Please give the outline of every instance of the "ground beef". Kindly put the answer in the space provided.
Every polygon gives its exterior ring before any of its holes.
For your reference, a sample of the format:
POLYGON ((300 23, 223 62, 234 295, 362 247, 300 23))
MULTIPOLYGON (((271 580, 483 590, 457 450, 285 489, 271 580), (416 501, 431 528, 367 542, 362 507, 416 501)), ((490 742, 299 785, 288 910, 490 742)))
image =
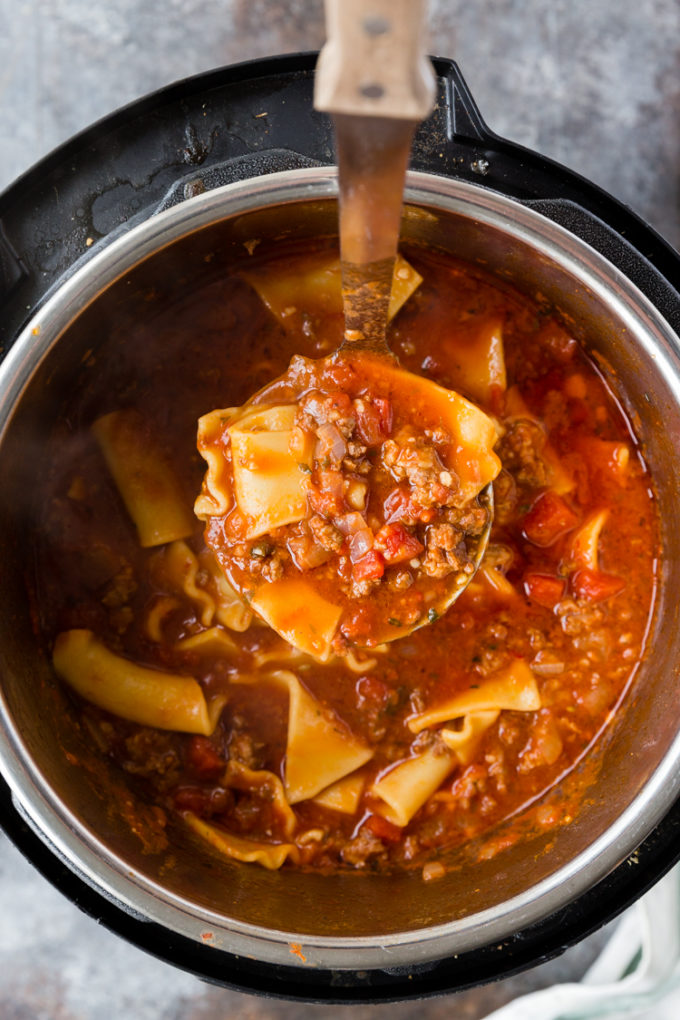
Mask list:
POLYGON ((336 552, 342 548, 344 537, 341 532, 328 521, 319 515, 314 515, 309 519, 308 523, 315 540, 324 550, 336 552))
POLYGON ((364 867, 367 861, 372 858, 385 857, 386 853, 383 842, 363 825, 354 839, 347 843, 341 852, 341 856, 344 862, 358 868, 364 867))
POLYGON ((494 519, 499 524, 508 524, 514 519, 517 505, 517 488, 513 477, 507 470, 503 469, 493 482, 494 504, 494 519))
POLYGON ((173 734, 159 730, 143 728, 125 739, 123 765, 126 772, 146 778, 153 776, 157 786, 168 788, 174 785, 178 780, 182 765, 176 746, 173 734))
POLYGON ((453 572, 462 570, 470 561, 465 545, 461 540, 460 533, 451 523, 433 524, 427 529, 426 538, 426 552, 421 562, 421 569, 427 576, 437 579, 446 577, 453 572))
POLYGON ((385 442, 382 448, 382 463, 397 482, 408 481, 413 501, 421 507, 449 507, 454 505, 459 488, 459 480, 450 470, 445 468, 434 446, 425 436, 417 434, 414 428, 408 426, 401 429, 394 438, 385 442))
POLYGON ((356 419, 350 398, 345 393, 339 392, 335 394, 323 394, 316 390, 312 390, 304 396, 300 403, 296 419, 296 423, 305 431, 314 432, 321 424, 334 424, 346 439, 350 438, 356 426, 356 419))
POLYGON ((548 474, 546 465, 542 458, 541 453, 545 444, 545 433, 540 423, 527 419, 516 419, 508 424, 507 430, 496 448, 505 469, 512 472, 518 482, 532 488, 544 487, 547 483, 548 474))
POLYGON ((481 506, 471 506, 469 505, 461 508, 455 507, 447 509, 444 513, 445 520, 456 527, 458 531, 463 532, 472 537, 478 537, 484 530, 488 521, 488 513, 487 509, 481 506))
MULTIPOLYGON (((255 742, 251 736, 242 730, 234 728, 229 741, 229 758, 251 769, 262 769, 264 762, 263 753, 264 745, 255 742)), ((238 720, 234 720, 235 726, 238 720)))
POLYGON ((351 598, 361 598, 367 596, 375 589, 380 586, 381 580, 379 579, 366 579, 358 580, 354 579, 351 584, 351 598))

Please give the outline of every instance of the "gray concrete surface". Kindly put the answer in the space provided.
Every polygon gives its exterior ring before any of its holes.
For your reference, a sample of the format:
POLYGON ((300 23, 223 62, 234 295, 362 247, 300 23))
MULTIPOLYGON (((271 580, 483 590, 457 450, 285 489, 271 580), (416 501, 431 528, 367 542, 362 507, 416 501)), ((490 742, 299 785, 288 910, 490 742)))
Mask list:
MULTIPOLYGON (((680 3, 668 0, 431 0, 432 52, 457 58, 486 119, 494 130, 549 155, 597 182, 636 210, 673 244, 680 244, 677 171, 680 164, 680 3)), ((226 63, 272 53, 317 48, 323 38, 321 0, 222 0, 220 4, 183 0, 0 0, 0 189, 55 145, 125 102, 166 83, 226 63)), ((210 987, 133 949, 87 919, 39 876, 0 835, 0 1020, 95 1020, 124 1017, 134 1020, 281 1020, 296 1017, 318 1020, 350 1014, 355 1020, 477 1018, 527 990, 580 975, 604 941, 602 932, 553 962, 506 981, 420 1004, 344 1008, 280 1003, 210 987)))

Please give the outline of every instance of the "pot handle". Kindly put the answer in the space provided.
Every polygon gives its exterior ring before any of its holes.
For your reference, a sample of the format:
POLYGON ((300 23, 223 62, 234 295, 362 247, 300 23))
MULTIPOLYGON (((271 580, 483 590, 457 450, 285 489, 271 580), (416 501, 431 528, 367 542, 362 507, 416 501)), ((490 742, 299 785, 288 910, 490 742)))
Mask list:
POLYGON ((0 219, 0 308, 4 304, 16 287, 28 274, 26 269, 18 255, 14 250, 6 236, 3 225, 0 219))
POLYGON ((498 138, 487 126, 456 62, 448 61, 435 61, 435 66, 446 84, 447 93, 446 97, 451 119, 451 134, 454 139, 464 139, 479 143, 487 143, 498 138))

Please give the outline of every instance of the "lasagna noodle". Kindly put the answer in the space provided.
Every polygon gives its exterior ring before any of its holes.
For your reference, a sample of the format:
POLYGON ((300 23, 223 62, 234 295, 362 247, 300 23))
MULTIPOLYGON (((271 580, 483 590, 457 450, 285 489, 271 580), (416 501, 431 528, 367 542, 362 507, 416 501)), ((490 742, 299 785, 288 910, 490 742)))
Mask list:
POLYGON ((500 710, 491 710, 469 713, 463 717, 463 724, 461 730, 445 727, 439 730, 439 736, 445 745, 454 752, 460 764, 465 766, 471 763, 474 758, 484 733, 495 723, 500 714, 500 710))
POLYGON ((56 640, 53 655, 54 668, 58 675, 82 697, 96 706, 135 723, 161 729, 209 736, 214 730, 226 700, 223 696, 214 697, 209 706, 198 682, 190 676, 167 673, 134 663, 113 653, 87 629, 76 629, 60 633, 56 640))
POLYGON ((528 665, 521 659, 516 659, 507 667, 496 672, 478 684, 470 685, 467 690, 455 695, 452 699, 415 716, 408 720, 408 726, 413 733, 418 733, 427 728, 473 713, 504 710, 525 711, 537 711, 542 705, 535 679, 528 665))
POLYGON ((332 651, 332 641, 342 614, 342 609, 322 597, 304 578, 293 576, 259 586, 251 600, 251 608, 268 624, 293 646, 321 661, 328 661, 332 651))
MULTIPOLYGON (((333 255, 322 261, 318 255, 310 256, 305 255, 287 260, 285 266, 267 267, 247 271, 242 275, 251 284, 267 307, 286 329, 295 311, 310 315, 342 315, 342 292, 340 259, 333 255)), ((422 282, 422 277, 401 255, 397 255, 387 318, 392 319, 422 282)))
POLYGON ((216 626, 179 640, 175 645, 177 649, 184 652, 188 651, 212 656, 229 657, 238 652, 238 647, 233 639, 220 626, 216 626))
POLYGON ((323 790, 312 799, 315 804, 343 813, 351 815, 356 814, 365 784, 365 778, 361 772, 354 772, 323 790))
POLYGON ((182 815, 186 823, 198 836, 221 854, 232 859, 247 863, 257 863, 269 870, 278 870, 288 857, 297 862, 298 856, 297 847, 292 843, 270 844, 257 841, 232 834, 207 823, 191 812, 186 812, 182 815))
POLYGON ((227 787, 248 792, 255 790, 264 790, 264 798, 273 805, 281 820, 284 833, 287 838, 291 838, 297 826, 297 819, 286 797, 281 779, 271 771, 263 769, 254 770, 237 761, 230 760, 224 778, 224 782, 227 787))
POLYGON ((234 498, 237 506, 247 523, 245 539, 253 539, 268 533, 276 528, 302 520, 308 513, 307 497, 309 465, 313 451, 313 439, 295 426, 296 405, 282 405, 262 408, 250 408, 247 413, 236 418, 228 427, 231 445, 234 498))
POLYGON ((277 671, 271 675, 271 679, 287 688, 289 695, 289 712, 285 770, 285 791, 289 803, 294 804, 314 797, 339 780, 358 769, 372 757, 372 750, 354 737, 339 719, 324 707, 304 689, 294 673, 287 671, 277 671))
POLYGON ((136 410, 124 409, 112 412, 98 419, 92 426, 92 432, 99 445, 107 465, 135 527, 142 547, 153 547, 189 536, 193 532, 195 522, 175 474, 167 462, 159 445, 149 433, 143 418, 136 410))
POLYGON ((379 801, 375 811, 394 824, 402 827, 408 824, 411 819, 439 787, 444 780, 456 766, 457 760, 456 754, 438 742, 419 755, 398 763, 375 782, 370 788, 370 794, 379 801))
POLYGON ((369 386, 374 382, 378 391, 383 392, 387 385, 393 394, 408 395, 410 418, 422 427, 442 427, 449 433, 451 440, 445 462, 459 479, 458 504, 463 505, 480 494, 482 489, 496 477, 501 468, 501 461, 494 451, 499 435, 495 422, 478 407, 456 392, 442 387, 428 379, 387 364, 381 359, 362 356, 360 366, 361 375, 369 386))
POLYGON ((228 581, 210 549, 203 549, 198 557, 199 569, 207 575, 206 587, 213 593, 215 604, 215 616, 218 623, 236 632, 242 632, 248 629, 253 619, 253 613, 241 600, 228 581))
POLYGON ((197 576, 199 572, 199 563, 197 557, 188 545, 182 541, 175 541, 163 551, 163 570, 168 580, 175 589, 184 593, 199 608, 201 624, 205 627, 209 627, 213 621, 215 614, 215 600, 197 584, 197 576))
POLYGON ((504 393, 507 384, 503 340, 503 324, 500 316, 494 315, 479 322, 474 317, 467 329, 461 323, 459 329, 442 341, 442 346, 450 365, 447 372, 453 388, 463 391, 473 399, 488 406, 494 393, 504 393))
POLYGON ((202 486, 202 490, 194 505, 194 512, 202 521, 211 516, 221 516, 227 513, 232 503, 227 460, 222 445, 226 432, 226 427, 238 409, 234 407, 214 410, 202 416, 198 421, 197 442, 198 451, 205 460, 208 466, 202 486))

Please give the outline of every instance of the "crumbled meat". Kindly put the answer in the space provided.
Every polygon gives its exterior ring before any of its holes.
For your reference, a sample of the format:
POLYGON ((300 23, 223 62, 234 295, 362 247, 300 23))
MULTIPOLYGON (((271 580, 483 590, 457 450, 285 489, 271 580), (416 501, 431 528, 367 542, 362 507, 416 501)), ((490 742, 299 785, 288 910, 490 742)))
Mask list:
POLYGON ((281 579, 284 573, 283 558, 279 550, 266 559, 262 566, 262 576, 266 581, 271 582, 276 581, 281 579))
POLYGON ((324 550, 337 552, 341 549, 344 539, 342 533, 329 522, 319 515, 314 515, 309 520, 309 526, 315 540, 324 550))
POLYGON ((470 562, 470 558, 457 530, 452 524, 443 523, 430 526, 427 530, 426 536, 427 548, 421 563, 421 569, 427 576, 437 579, 446 577, 453 572, 463 570, 470 562))
POLYGON ((348 452, 350 457, 358 459, 366 455, 367 451, 367 446, 361 443, 354 441, 350 441, 348 444, 348 452))
POLYGON ((356 426, 356 418, 353 412, 352 404, 347 394, 341 392, 324 395, 314 389, 304 396, 300 403, 295 422, 305 431, 315 431, 318 426, 324 424, 334 424, 346 439, 350 438, 356 426))
POLYGON ((461 508, 454 507, 447 509, 444 513, 445 518, 448 523, 455 525, 458 530, 472 537, 479 536, 484 530, 488 521, 488 511, 482 506, 468 505, 461 508))
POLYGON ((402 570, 391 575, 388 580, 391 587, 395 590, 407 590, 413 583, 413 577, 410 572, 406 570, 402 570))
POLYGON ((127 604, 130 598, 137 589, 137 585, 132 568, 129 564, 125 564, 115 575, 108 585, 101 599, 102 603, 106 606, 113 609, 119 608, 127 604))
POLYGON ((161 779, 160 788, 172 787, 178 780, 181 769, 181 762, 172 734, 158 730, 144 728, 126 738, 124 743, 125 751, 123 766, 126 772, 143 777, 153 776, 156 782, 161 779))
POLYGON ((259 769, 263 767, 264 762, 263 753, 263 745, 255 742, 251 736, 242 730, 234 729, 229 740, 229 755, 230 759, 234 760, 251 769, 259 769))
POLYGON ((541 456, 545 441, 545 433, 540 423, 527 419, 517 419, 508 423, 506 432, 496 448, 504 467, 513 473, 517 481, 532 488, 543 487, 547 482, 547 467, 541 456))
POLYGON ((351 598, 360 598, 369 595, 375 588, 379 587, 381 582, 379 578, 368 578, 359 580, 353 579, 351 586, 351 598))
POLYGON ((367 828, 362 825, 356 837, 345 845, 341 852, 342 859, 347 863, 357 868, 365 867, 367 861, 372 858, 386 856, 385 846, 382 841, 367 828))
POLYGON ((441 524, 435 524, 430 527, 427 534, 428 547, 437 547, 448 552, 454 550, 458 544, 459 540, 459 535, 456 529, 452 524, 443 523, 441 524))
POLYGON ((499 524, 508 524, 514 517, 517 504, 517 491, 515 482, 512 476, 507 470, 503 469, 493 482, 494 502, 494 519, 499 524))
POLYGON ((459 487, 459 481, 450 470, 445 468, 434 446, 422 435, 418 435, 413 427, 408 426, 401 429, 394 439, 386 441, 382 448, 382 462, 397 482, 407 480, 411 487, 411 492, 414 502, 423 507, 446 507, 454 505, 459 487))

